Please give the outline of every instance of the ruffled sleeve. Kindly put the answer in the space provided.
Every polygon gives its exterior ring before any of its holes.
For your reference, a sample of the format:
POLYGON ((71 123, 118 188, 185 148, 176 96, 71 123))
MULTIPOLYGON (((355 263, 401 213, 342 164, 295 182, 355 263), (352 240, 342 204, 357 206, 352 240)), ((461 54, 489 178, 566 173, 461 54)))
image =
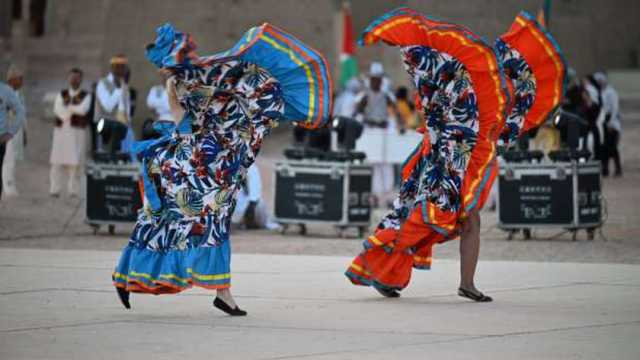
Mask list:
MULTIPOLYGON (((465 165, 464 176, 460 189, 460 211, 462 216, 473 209, 482 207, 496 172, 495 160, 497 139, 505 122, 509 95, 504 77, 492 48, 466 27, 430 18, 408 8, 400 8, 387 13, 370 24, 364 32, 360 40, 361 45, 370 45, 380 42, 403 48, 405 65, 418 89, 423 105, 428 105, 425 114, 429 131, 437 130, 440 134, 433 132, 432 136, 448 136, 447 130, 467 138, 474 138, 471 150, 465 165), (438 123, 457 122, 459 117, 478 123, 472 127, 440 129, 438 123), (439 113, 431 106, 440 102, 438 92, 447 92, 446 101, 453 101, 455 106, 445 106, 452 111, 439 113), (466 73, 464 77, 460 76, 461 72, 466 73)), ((454 216, 428 201, 424 213, 443 218, 454 216)), ((430 217, 426 222, 438 222, 430 217)))
POLYGON ((549 32, 544 29, 529 13, 523 11, 516 18, 510 29, 496 40, 494 47, 504 73, 512 86, 513 98, 505 125, 501 135, 502 140, 508 144, 514 142, 521 135, 531 129, 540 126, 559 105, 565 89, 566 69, 566 63, 558 44, 549 32))
POLYGON ((218 63, 239 61, 256 65, 265 70, 279 82, 284 104, 284 115, 281 120, 288 121, 307 128, 318 128, 327 123, 332 112, 333 87, 328 64, 323 55, 292 35, 272 25, 266 24, 249 29, 235 46, 228 50, 210 56, 194 57, 193 49, 197 48, 190 35, 179 32, 169 23, 158 28, 155 42, 148 47, 146 54, 148 59, 158 67, 171 68, 179 79, 184 81, 199 80, 205 83, 210 82, 208 77, 216 74, 206 70, 218 63))

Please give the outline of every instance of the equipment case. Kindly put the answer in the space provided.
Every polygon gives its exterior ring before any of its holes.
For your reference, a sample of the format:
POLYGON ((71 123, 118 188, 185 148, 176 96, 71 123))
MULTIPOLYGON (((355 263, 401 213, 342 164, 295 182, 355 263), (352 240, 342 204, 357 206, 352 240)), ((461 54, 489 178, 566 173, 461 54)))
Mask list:
POLYGON ((92 227, 96 234, 102 225, 108 225, 109 233, 114 234, 115 224, 124 223, 132 223, 136 221, 138 211, 142 206, 142 201, 138 181, 140 174, 139 166, 132 163, 111 163, 89 162, 87 166, 86 222, 92 227))
POLYGON ((567 229, 573 232, 574 240, 577 229, 587 229, 591 240, 594 230, 602 226, 602 207, 600 165, 599 161, 583 162, 572 161, 571 162, 535 163, 508 163, 501 164, 498 182, 498 227, 508 231, 527 230, 537 227, 558 227, 567 229))
POLYGON ((275 190, 274 195, 275 220, 283 226, 283 232, 292 224, 301 225, 301 232, 306 233, 305 223, 323 223, 335 226, 341 237, 345 228, 356 227, 361 237, 369 226, 371 211, 370 205, 372 168, 368 165, 343 162, 306 161, 283 161, 275 164, 274 173, 275 190))

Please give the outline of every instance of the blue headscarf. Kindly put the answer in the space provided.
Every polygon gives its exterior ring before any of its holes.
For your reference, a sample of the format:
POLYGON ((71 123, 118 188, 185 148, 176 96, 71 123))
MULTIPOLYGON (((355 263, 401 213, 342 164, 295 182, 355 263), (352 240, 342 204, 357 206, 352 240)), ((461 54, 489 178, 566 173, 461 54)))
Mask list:
POLYGON ((168 67, 173 67, 190 62, 189 58, 185 55, 196 49, 196 45, 192 40, 190 35, 176 31, 173 25, 169 23, 166 23, 156 29, 157 36, 154 42, 147 47, 145 54, 148 60, 159 68, 168 67))

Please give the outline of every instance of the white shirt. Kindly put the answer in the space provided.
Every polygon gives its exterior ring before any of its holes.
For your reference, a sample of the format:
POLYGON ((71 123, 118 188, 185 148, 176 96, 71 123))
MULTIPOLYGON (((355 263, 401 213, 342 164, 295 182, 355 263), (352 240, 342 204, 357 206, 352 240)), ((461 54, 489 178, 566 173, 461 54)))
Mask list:
MULTIPOLYGON (((112 112, 117 105, 117 111, 126 114, 128 118, 130 112, 130 103, 128 87, 126 84, 122 83, 121 88, 116 88, 111 94, 101 80, 96 87, 96 100, 99 101, 103 109, 108 112, 112 112)), ((105 79, 115 85, 114 77, 112 73, 109 73, 105 79)))
POLYGON ((389 116, 388 111, 388 101, 394 102, 395 98, 393 94, 383 89, 379 91, 375 92, 369 88, 365 88, 365 90, 356 96, 356 102, 359 104, 366 96, 367 100, 367 103, 363 113, 365 119, 377 121, 387 121, 389 116))
POLYGON ((158 118, 155 120, 163 120, 174 121, 174 118, 170 108, 168 96, 167 92, 164 86, 160 85, 156 85, 151 88, 148 94, 146 102, 148 107, 154 111, 158 118))
POLYGON ((335 102, 334 109, 334 116, 340 116, 352 118, 356 115, 356 109, 358 102, 358 95, 350 91, 345 91, 337 97, 335 102))
POLYGON ((602 110, 605 115, 610 115, 610 120, 607 126, 618 131, 621 131, 621 126, 619 114, 619 100, 618 95, 615 89, 610 85, 606 85, 601 94, 602 98, 602 110))

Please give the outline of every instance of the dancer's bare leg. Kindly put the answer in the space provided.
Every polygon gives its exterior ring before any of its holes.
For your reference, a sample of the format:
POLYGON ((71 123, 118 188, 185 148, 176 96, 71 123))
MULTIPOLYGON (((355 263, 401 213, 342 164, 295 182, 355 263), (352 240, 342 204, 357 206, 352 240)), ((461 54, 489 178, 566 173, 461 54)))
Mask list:
POLYGON ((218 289, 217 292, 217 297, 224 301, 226 303, 231 307, 234 308, 237 306, 229 288, 224 288, 226 289, 218 289))
POLYGON ((477 293, 479 293, 475 286, 474 279, 477 264, 479 255, 480 237, 480 217, 478 212, 475 208, 468 215, 462 225, 462 230, 460 240, 460 249, 461 269, 460 287, 464 289, 477 293))

